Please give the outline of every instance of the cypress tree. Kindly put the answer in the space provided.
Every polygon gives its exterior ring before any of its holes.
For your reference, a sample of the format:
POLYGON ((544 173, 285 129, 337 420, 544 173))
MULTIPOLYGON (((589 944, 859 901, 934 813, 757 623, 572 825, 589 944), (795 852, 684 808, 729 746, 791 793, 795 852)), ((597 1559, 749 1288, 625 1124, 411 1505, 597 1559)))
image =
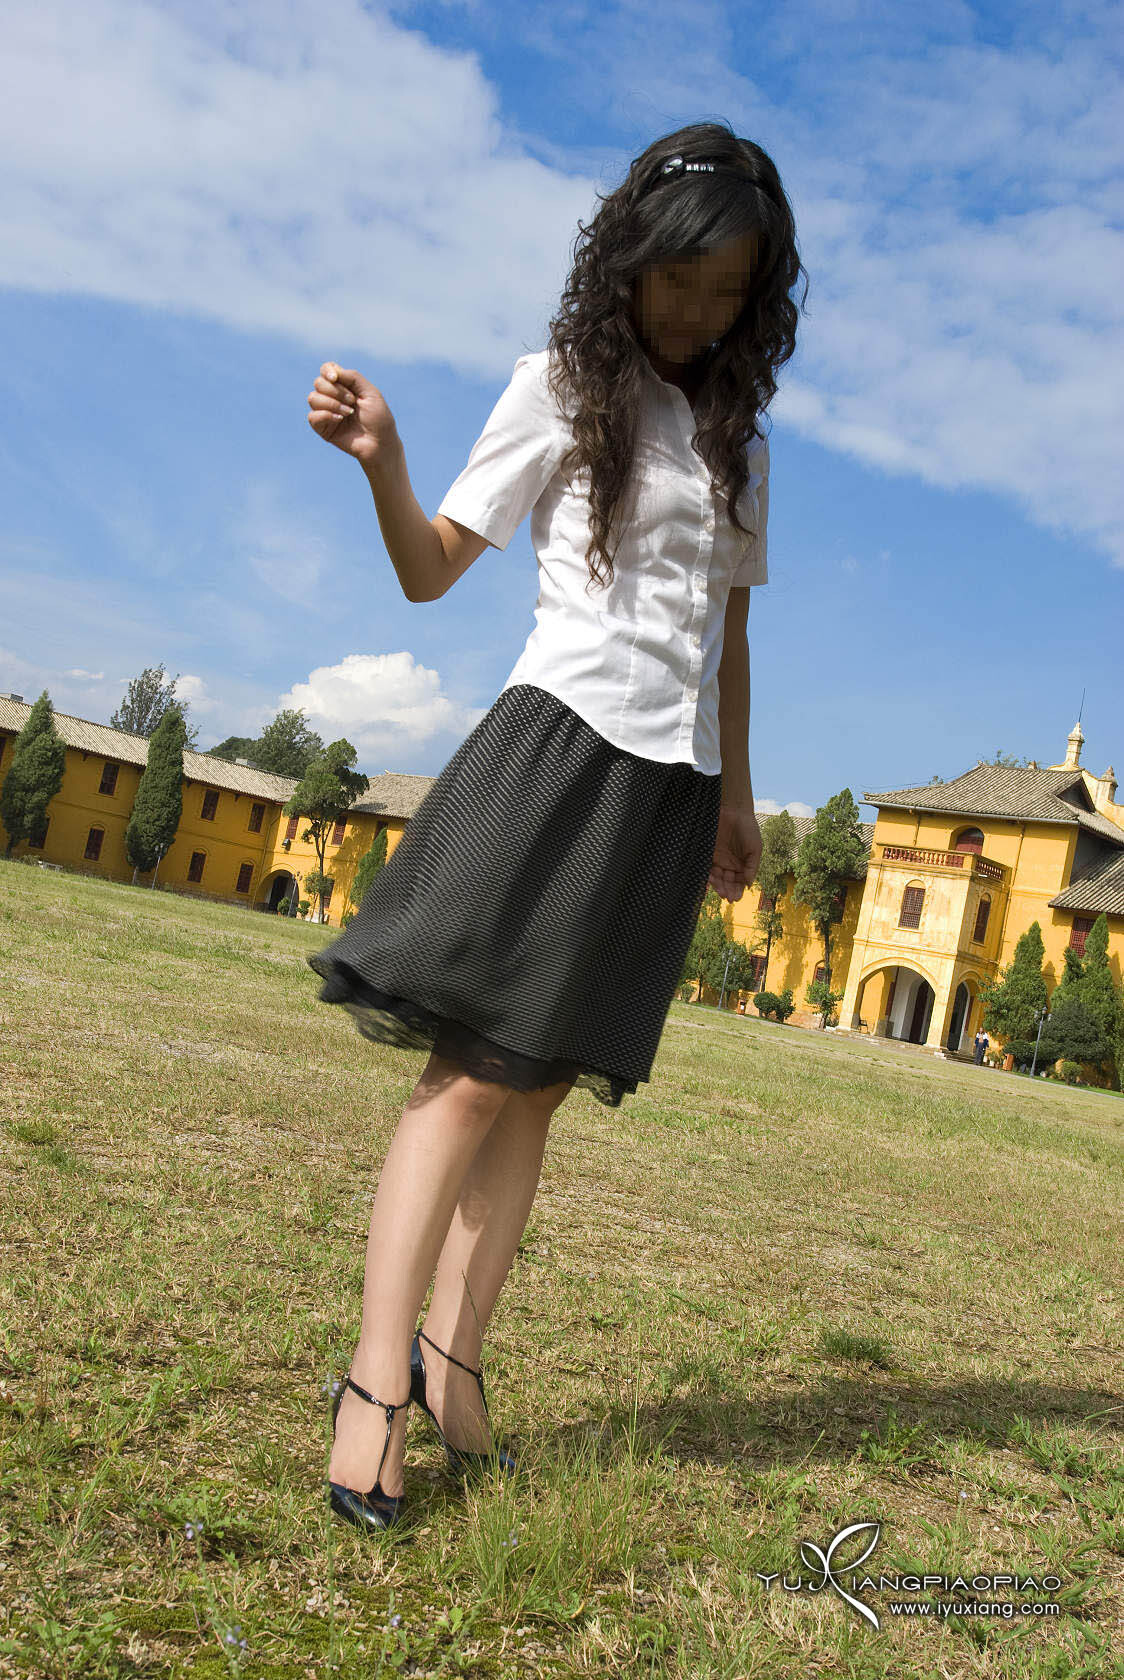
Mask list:
POLYGON ((784 892, 787 876, 795 872, 796 833, 794 820, 790 812, 784 810, 766 818, 761 825, 763 848, 756 879, 760 892, 772 902, 773 909, 759 909, 756 913, 756 927, 765 939, 765 961, 757 991, 766 989, 772 942, 783 935, 783 915, 777 906, 784 892))
POLYGON ((6 857, 10 857, 15 845, 24 840, 40 840, 46 827, 48 805, 61 789, 65 771, 66 745, 58 735, 48 692, 45 688, 32 706, 27 719, 15 742, 13 758, 0 789, 0 819, 7 834, 6 857))
POLYGON ((1106 916, 1102 911, 1086 936, 1081 976, 1077 984, 1081 1005, 1104 1046, 1097 1054, 1072 1058, 1092 1062, 1101 1074, 1108 1078, 1116 1089, 1120 1087, 1119 1045, 1124 1033, 1124 994, 1114 983, 1108 957, 1109 930, 1106 916))
POLYGON ((702 987, 719 962, 719 953, 724 953, 729 940, 719 894, 709 886, 706 891, 698 920, 686 958, 680 984, 697 983, 696 1002, 701 995, 702 987))
POLYGON ((831 987, 831 924, 839 919, 839 906, 848 884, 867 854, 860 829, 858 808, 848 787, 817 809, 814 828, 805 836, 797 857, 794 900, 808 904, 811 922, 821 935, 824 946, 824 985, 831 987))
POLYGON ((359 906, 376 875, 385 864, 387 858, 388 840, 388 830, 382 826, 368 850, 358 862, 349 892, 350 901, 355 907, 359 906))
POLYGON ((183 795, 183 755, 187 729, 179 704, 173 701, 167 707, 148 740, 145 765, 124 837, 126 855, 134 870, 134 885, 137 873, 155 870, 175 839, 182 815, 183 795))
POLYGON ((1002 1038, 1006 1052, 1013 1053, 1017 1062, 1029 1062, 1033 1055, 1038 1032, 1037 1015, 1047 1004, 1046 984, 1042 971, 1044 944, 1039 923, 1036 919, 1017 941, 1011 962, 996 981, 981 983, 980 994, 984 1004, 984 1024, 987 1031, 1002 1038))

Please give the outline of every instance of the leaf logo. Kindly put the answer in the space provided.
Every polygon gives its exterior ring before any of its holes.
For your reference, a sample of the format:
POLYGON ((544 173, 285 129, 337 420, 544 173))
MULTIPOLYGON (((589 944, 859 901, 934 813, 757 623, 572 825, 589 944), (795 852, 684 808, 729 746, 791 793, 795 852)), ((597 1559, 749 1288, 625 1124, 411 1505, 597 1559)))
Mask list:
POLYGON ((800 1541, 801 1560, 810 1568, 817 1568, 822 1571, 823 1579, 816 1590, 829 1583, 843 1599, 869 1621, 876 1631, 880 1625, 876 1613, 843 1588, 832 1573, 832 1561, 837 1548, 852 1535, 874 1531, 869 1545, 848 1567, 853 1572, 870 1557, 878 1543, 881 1531, 881 1523, 877 1521, 853 1523, 837 1533, 829 1543, 825 1554, 813 1541, 800 1541))

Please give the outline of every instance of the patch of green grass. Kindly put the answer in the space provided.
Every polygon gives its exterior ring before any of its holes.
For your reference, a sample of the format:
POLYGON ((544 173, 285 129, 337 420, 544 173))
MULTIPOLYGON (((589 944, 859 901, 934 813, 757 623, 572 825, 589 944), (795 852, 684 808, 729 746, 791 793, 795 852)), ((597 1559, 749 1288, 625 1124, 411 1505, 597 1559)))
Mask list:
POLYGON ((0 867, 0 954, 7 954, 0 1194, 0 1674, 18 1679, 419 1674, 606 1680, 801 1680, 813 1674, 900 1680, 1119 1680, 1124 1485, 1118 1363, 1124 1151, 1121 1104, 1053 1083, 982 1078, 954 1063, 675 1003, 649 1086, 614 1111, 575 1091, 555 1117, 537 1198, 487 1337, 488 1396, 497 1430, 518 1440, 520 1475, 459 1487, 417 1414, 407 1442, 407 1523, 374 1543, 331 1518, 323 1496, 330 1435, 325 1380, 346 1370, 358 1328, 365 1238, 380 1161, 426 1056, 371 1045, 321 1005, 304 959, 331 931, 91 879, 0 867), (873 1518, 883 1526, 876 1562, 922 1573, 957 1567, 1060 1575, 1060 1622, 883 1620, 876 1633, 835 1595, 767 1590, 760 1577, 801 1572, 801 1546, 873 1518))

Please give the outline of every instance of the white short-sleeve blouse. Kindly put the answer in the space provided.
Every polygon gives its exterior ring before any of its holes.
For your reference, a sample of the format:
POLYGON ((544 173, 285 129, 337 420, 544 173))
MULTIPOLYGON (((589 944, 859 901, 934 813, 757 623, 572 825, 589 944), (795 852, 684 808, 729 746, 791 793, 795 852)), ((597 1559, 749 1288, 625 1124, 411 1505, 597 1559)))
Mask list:
POLYGON ((632 490, 613 561, 615 577, 606 590, 591 582, 585 555, 590 541, 587 468, 567 486, 558 464, 573 442, 572 428, 548 389, 548 350, 522 355, 459 475, 436 510, 504 550, 528 511, 540 579, 534 626, 504 688, 530 682, 556 695, 616 747, 661 762, 687 762, 708 775, 721 773, 718 676, 729 588, 766 583, 769 443, 757 439, 750 451, 750 478, 738 508, 740 520, 754 535, 745 537, 730 525, 724 504, 711 489, 708 467, 692 446, 695 419, 686 395, 643 362, 646 375, 632 490))

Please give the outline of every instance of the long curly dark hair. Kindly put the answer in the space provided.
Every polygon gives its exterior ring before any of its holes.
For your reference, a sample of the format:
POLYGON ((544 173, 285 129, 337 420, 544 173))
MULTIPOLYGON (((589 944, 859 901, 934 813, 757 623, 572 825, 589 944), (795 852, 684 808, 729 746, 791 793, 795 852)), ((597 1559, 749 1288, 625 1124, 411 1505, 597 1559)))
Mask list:
POLYGON ((638 336, 634 310, 634 281, 653 263, 684 259, 752 231, 757 237, 757 257, 745 306, 726 334, 700 358, 694 446, 710 470, 712 488, 726 499, 731 524, 747 535, 734 507, 749 481, 748 447, 762 433, 757 422, 776 394, 776 373, 794 354, 799 308, 789 294, 804 273, 803 308, 809 281, 797 251, 794 216, 773 161, 756 143, 735 135, 728 123, 704 122, 683 127, 653 142, 631 165, 623 184, 602 199, 591 225, 579 222, 572 269, 550 329, 551 390, 572 421, 575 442, 559 465, 572 488, 572 473, 588 469, 591 540, 586 557, 591 579, 605 587, 614 575, 609 536, 621 510, 636 450, 645 351, 638 336), (715 172, 662 175, 662 166, 678 154, 686 162, 714 162, 715 172))

